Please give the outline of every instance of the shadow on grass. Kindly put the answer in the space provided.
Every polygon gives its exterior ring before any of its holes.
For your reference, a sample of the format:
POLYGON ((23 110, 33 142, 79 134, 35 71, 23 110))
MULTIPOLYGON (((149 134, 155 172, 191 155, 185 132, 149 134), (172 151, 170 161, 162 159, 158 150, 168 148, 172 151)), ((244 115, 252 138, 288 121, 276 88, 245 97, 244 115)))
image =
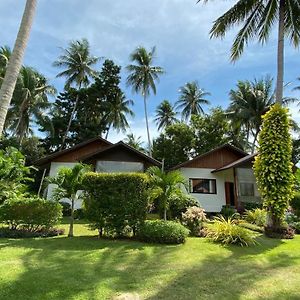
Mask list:
MULTIPOLYGON (((185 251, 187 255, 199 255, 201 249, 194 248, 190 251, 188 247, 189 243, 183 246, 171 246, 149 245, 134 241, 123 240, 119 241, 107 240, 90 237, 85 237, 11 240, 7 239, 0 240, 0 247, 9 251, 15 248, 24 250, 25 254, 20 256, 23 272, 17 276, 15 280, 7 282, 0 280, 0 299, 28 300, 41 299, 108 299, 117 293, 130 292, 154 295, 146 299, 238 299, 244 291, 265 276, 268 272, 287 267, 294 263, 294 258, 290 257, 277 255, 272 263, 260 264, 256 263, 250 258, 264 253, 280 245, 282 241, 276 240, 262 239, 260 245, 248 248, 230 247, 222 250, 226 255, 213 254, 212 250, 220 250, 219 246, 208 244, 210 254, 202 254, 204 259, 196 260, 194 267, 186 266, 182 262, 176 261, 178 252, 185 251), (174 274, 170 278, 168 273, 174 274)), ((206 244, 199 240, 199 246, 206 244)), ((198 240, 194 240, 198 244, 198 240)))

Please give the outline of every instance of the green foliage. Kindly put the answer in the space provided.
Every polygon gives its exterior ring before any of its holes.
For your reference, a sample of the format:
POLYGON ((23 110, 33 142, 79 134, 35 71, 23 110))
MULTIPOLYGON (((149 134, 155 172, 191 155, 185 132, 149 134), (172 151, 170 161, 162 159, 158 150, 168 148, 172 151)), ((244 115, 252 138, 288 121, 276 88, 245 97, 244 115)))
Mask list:
POLYGON ((291 206, 295 213, 300 217, 300 193, 298 192, 296 192, 290 203, 291 206))
POLYGON ((250 223, 261 227, 264 226, 265 226, 266 222, 267 213, 265 209, 261 209, 257 208, 258 209, 251 210, 247 210, 245 213, 245 220, 250 223))
POLYGON ((274 104, 268 112, 263 117, 263 123, 261 131, 259 135, 259 154, 255 157, 254 170, 258 186, 263 202, 264 206, 270 215, 270 221, 271 223, 266 226, 273 227, 277 227, 281 225, 286 209, 288 208, 289 202, 293 197, 294 191, 294 178, 292 170, 293 165, 291 161, 292 149, 292 145, 290 133, 290 123, 287 109, 283 108, 278 104, 274 104))
POLYGON ((32 169, 32 167, 25 167, 25 159, 21 152, 14 148, 9 147, 4 150, 0 150, 0 204, 7 199, 8 199, 20 196, 26 191, 26 187, 25 183, 31 180, 29 177, 30 172, 32 169))
POLYGON ((129 226, 134 235, 138 227, 143 223, 146 218, 148 203, 147 193, 148 183, 148 179, 147 175, 139 173, 117 173, 111 174, 107 173, 95 173, 91 172, 86 174, 83 181, 84 189, 87 193, 85 200, 86 215, 89 220, 93 223, 95 228, 99 229, 99 234, 105 233, 120 236, 126 227, 129 226))
POLYGON ((191 234, 195 236, 199 236, 200 235, 200 231, 203 227, 203 223, 206 221, 206 217, 205 210, 202 208, 195 206, 188 208, 185 213, 182 214, 182 221, 185 226, 190 230, 191 234))
POLYGON ((47 200, 36 197, 31 198, 23 199, 10 199, 5 201, 0 207, 0 221, 5 223, 9 225, 10 229, 24 228, 28 230, 33 232, 38 231, 42 229, 48 229, 52 227, 59 222, 62 217, 62 207, 59 203, 47 200))
POLYGON ((177 118, 176 117, 177 113, 175 112, 174 107, 168 100, 163 100, 160 104, 156 109, 155 122, 158 128, 158 130, 161 130, 178 122, 177 118))
POLYGON ((160 161, 164 160, 165 169, 169 169, 172 167, 189 159, 191 153, 193 148, 194 133, 191 127, 184 123, 177 123, 167 127, 164 133, 160 134, 160 136, 153 141, 153 157, 160 161))
POLYGON ((149 242, 167 244, 177 244, 184 243, 189 233, 189 230, 179 223, 173 221, 153 220, 147 220, 142 226, 139 231, 139 237, 142 241, 149 242))
POLYGON ((255 238, 253 234, 248 230, 239 226, 234 219, 230 218, 227 219, 222 216, 215 218, 214 222, 208 229, 207 237, 216 242, 227 245, 230 244, 235 244, 241 246, 248 246, 255 243, 255 238))
POLYGON ((245 222, 246 221, 242 221, 238 223, 239 226, 253 231, 255 232, 264 233, 264 227, 259 226, 254 224, 245 222))
POLYGON ((235 217, 233 216, 238 216, 237 210, 233 207, 228 205, 224 205, 223 207, 222 205, 222 208, 220 212, 220 214, 226 218, 235 217))
POLYGON ((71 214, 71 207, 70 203, 63 201, 58 202, 61 204, 62 208, 62 210, 63 216, 70 216, 71 214))

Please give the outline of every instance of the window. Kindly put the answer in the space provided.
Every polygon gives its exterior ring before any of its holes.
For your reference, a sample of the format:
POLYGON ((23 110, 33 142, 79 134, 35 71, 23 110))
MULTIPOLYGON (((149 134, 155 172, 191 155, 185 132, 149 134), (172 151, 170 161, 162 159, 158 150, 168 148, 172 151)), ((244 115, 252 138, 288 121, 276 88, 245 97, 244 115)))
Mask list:
POLYGON ((243 196, 254 196, 254 185, 253 183, 241 182, 240 185, 240 195, 243 196))
POLYGON ((144 168, 144 167, 143 163, 135 162, 130 162, 112 161, 97 161, 96 168, 96 172, 106 172, 110 173, 119 172, 143 172, 144 168))
POLYGON ((193 193, 214 194, 216 194, 216 180, 214 179, 190 179, 190 192, 193 193))

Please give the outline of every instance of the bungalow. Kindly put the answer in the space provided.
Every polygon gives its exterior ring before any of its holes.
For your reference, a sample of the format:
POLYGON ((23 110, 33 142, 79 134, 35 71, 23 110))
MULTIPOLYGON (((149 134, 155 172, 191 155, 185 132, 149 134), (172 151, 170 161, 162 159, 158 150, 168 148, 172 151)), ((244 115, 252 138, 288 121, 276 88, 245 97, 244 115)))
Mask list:
POLYGON ((256 203, 261 201, 252 168, 255 155, 249 155, 243 151, 229 144, 225 144, 204 154, 198 156, 193 159, 178 165, 173 168, 181 171, 189 183, 189 189, 188 193, 196 198, 207 212, 219 212, 224 205, 232 206, 238 209, 242 209, 245 203, 256 203))
MULTIPOLYGON (((126 144, 121 141, 115 144, 112 143, 100 137, 96 137, 67 149, 53 153, 37 161, 35 164, 39 169, 44 170, 44 175, 53 177, 57 175, 59 168, 64 167, 68 167, 72 168, 76 163, 81 162, 91 165, 95 172, 143 172, 151 166, 161 166, 160 162, 126 144)), ((51 199, 55 185, 50 184, 45 191, 44 195, 47 199, 51 199)), ((76 208, 80 207, 81 203, 77 203, 76 208)))

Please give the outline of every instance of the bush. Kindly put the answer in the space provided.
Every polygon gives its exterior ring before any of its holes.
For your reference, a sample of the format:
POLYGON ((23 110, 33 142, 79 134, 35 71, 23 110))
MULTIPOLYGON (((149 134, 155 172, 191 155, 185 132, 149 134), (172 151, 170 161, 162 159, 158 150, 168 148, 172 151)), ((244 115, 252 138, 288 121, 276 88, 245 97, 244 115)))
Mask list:
POLYGON ((62 201, 58 202, 61 204, 62 208, 62 210, 63 216, 71 216, 71 207, 70 203, 62 201))
POLYGON ((53 228, 45 229, 41 229, 37 231, 31 231, 24 228, 22 229, 11 229, 4 227, 0 229, 0 238, 25 238, 44 237, 52 237, 62 235, 64 234, 64 229, 53 228))
POLYGON ((295 229, 290 226, 281 226, 280 228, 276 228, 276 230, 273 229, 275 228, 265 227, 265 232, 266 236, 271 237, 269 238, 284 239, 293 239, 295 234, 295 229))
POLYGON ((226 245, 231 244, 235 244, 241 246, 248 246, 255 243, 255 238, 253 234, 248 230, 237 225, 237 222, 231 218, 226 219, 222 216, 216 217, 214 222, 208 229, 207 237, 211 239, 212 241, 219 242, 226 245))
POLYGON ((300 222, 299 221, 297 222, 291 223, 290 226, 294 229, 297 234, 299 234, 300 232, 300 222))
POLYGON ((8 224, 10 229, 14 230, 18 229, 23 228, 29 231, 36 232, 44 229, 46 230, 52 227, 59 222, 62 216, 62 207, 59 203, 50 201, 35 197, 31 198, 25 199, 14 199, 6 200, 0 207, 0 221, 8 224))
POLYGON ((256 208, 262 209, 263 207, 262 203, 250 202, 242 202, 242 205, 243 209, 247 210, 251 210, 258 209, 256 208))
POLYGON ((288 211, 285 216, 285 219, 286 223, 290 225, 290 224, 300 221, 298 216, 293 213, 289 211, 288 211))
POLYGON ((169 217, 172 219, 180 219, 182 218, 182 214, 190 207, 200 207, 199 202, 193 197, 187 194, 183 193, 180 194, 176 195, 175 195, 170 199, 169 212, 169 217))
POLYGON ((179 223, 173 221, 153 220, 147 220, 141 227, 139 233, 139 237, 142 241, 149 242, 167 244, 179 244, 185 242, 186 238, 189 234, 189 230, 179 223))
POLYGON ((254 224, 258 226, 264 226, 266 223, 267 212, 263 209, 261 209, 257 208, 257 209, 246 211, 244 216, 246 221, 249 223, 254 224))
POLYGON ((79 220, 84 219, 85 217, 85 210, 81 208, 80 209, 76 209, 74 212, 74 219, 79 220))
POLYGON ((201 236, 200 232, 203 227, 203 223, 206 221, 206 217, 205 210, 202 208, 195 206, 188 208, 186 212, 182 214, 182 221, 185 226, 189 229, 192 235, 197 236, 201 236))
POLYGON ((85 175, 83 181, 83 185, 87 194, 84 201, 86 216, 93 224, 94 228, 98 229, 100 236, 105 232, 111 235, 122 236, 122 231, 129 225, 134 235, 140 225, 145 221, 147 212, 148 204, 147 192, 148 184, 148 178, 145 174, 137 173, 96 173, 90 172, 85 175))
POLYGON ((245 222, 240 222, 237 224, 241 227, 257 232, 264 233, 264 228, 260 226, 253 224, 245 222))
POLYGON ((233 217, 238 218, 240 216, 238 212, 237 214, 237 210, 233 207, 228 205, 223 205, 221 210, 220 214, 226 218, 231 218, 233 217))
POLYGON ((296 193, 292 200, 291 200, 290 204, 296 215, 300 217, 300 193, 298 193, 300 192, 296 193))

